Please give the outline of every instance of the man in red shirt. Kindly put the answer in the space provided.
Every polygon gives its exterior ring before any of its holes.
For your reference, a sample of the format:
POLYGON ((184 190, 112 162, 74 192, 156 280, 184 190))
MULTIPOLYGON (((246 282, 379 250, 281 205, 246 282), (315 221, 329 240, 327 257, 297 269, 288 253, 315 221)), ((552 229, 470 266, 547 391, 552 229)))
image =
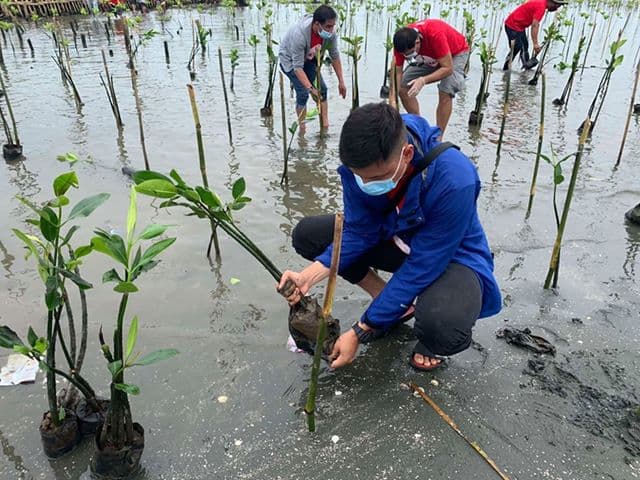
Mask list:
MULTIPOLYGON (((427 19, 409 25, 398 30, 393 36, 396 71, 396 84, 400 86, 399 93, 404 108, 411 114, 420 114, 418 101, 416 97, 425 85, 438 82, 439 98, 436 114, 436 122, 443 135, 451 115, 454 95, 464 86, 464 68, 469 55, 469 47, 464 36, 444 21, 437 19, 427 19), (403 72, 402 70, 406 58, 409 65, 403 72)), ((393 99, 395 95, 389 95, 393 99)))
MULTIPOLYGON (((531 39, 533 44, 534 54, 537 55, 541 49, 538 38, 540 23, 547 10, 552 12, 556 11, 559 7, 566 4, 568 0, 530 0, 515 9, 505 20, 505 29, 509 42, 510 46, 513 41, 513 58, 520 57, 524 69, 531 69, 537 65, 537 61, 530 59, 529 52, 529 45, 526 34, 526 29, 531 26, 531 39)), ((509 54, 502 69, 507 71, 510 67, 511 54, 509 54)))

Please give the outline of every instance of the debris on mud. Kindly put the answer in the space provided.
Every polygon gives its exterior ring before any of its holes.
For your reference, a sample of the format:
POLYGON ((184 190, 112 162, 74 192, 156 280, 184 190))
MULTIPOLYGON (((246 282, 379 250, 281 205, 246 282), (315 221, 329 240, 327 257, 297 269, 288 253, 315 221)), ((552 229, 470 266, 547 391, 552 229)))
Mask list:
POLYGON ((504 338, 506 342, 535 352, 541 354, 547 354, 556 355, 556 347, 543 337, 531 334, 531 330, 529 328, 521 329, 523 330, 513 327, 503 327, 496 332, 497 338, 504 338))

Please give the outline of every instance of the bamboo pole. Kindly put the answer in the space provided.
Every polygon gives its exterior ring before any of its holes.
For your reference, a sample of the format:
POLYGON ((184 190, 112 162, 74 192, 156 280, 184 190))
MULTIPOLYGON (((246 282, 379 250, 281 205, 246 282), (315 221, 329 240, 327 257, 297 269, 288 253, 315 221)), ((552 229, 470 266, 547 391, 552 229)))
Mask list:
POLYGON ((226 110, 228 131, 229 139, 230 144, 233 145, 232 131, 231 126, 230 113, 229 108, 228 97, 226 88, 226 84, 224 76, 224 70, 222 56, 222 51, 220 47, 218 49, 219 65, 224 98, 225 106, 226 110))
POLYGON ((615 167, 619 166, 622 156, 627 136, 631 118, 633 112, 636 93, 640 76, 640 61, 638 61, 636 68, 636 72, 635 76, 634 83, 632 90, 630 102, 627 116, 623 135, 615 167))
POLYGON ((475 441, 471 441, 460 429, 454 421, 437 405, 433 399, 414 383, 410 383, 409 387, 423 399, 457 434, 483 458, 500 477, 503 480, 509 480, 509 477, 501 471, 497 465, 484 451, 475 441))
POLYGON ((528 219, 531 213, 535 193, 537 177, 539 166, 544 134, 545 97, 546 95, 546 82, 545 75, 543 72, 541 75, 542 84, 541 93, 541 102, 540 115, 539 128, 538 141, 535 161, 529 196, 529 200, 525 219, 528 219))
MULTIPOLYGON (((189 84, 187 86, 195 127, 199 159, 199 166, 204 188, 208 189, 209 187, 206 165, 204 146, 201 129, 201 125, 193 85, 189 84)), ((221 255, 216 224, 211 220, 211 235, 207 251, 207 257, 210 258, 212 243, 214 247, 216 258, 219 259, 221 255)))
POLYGON ((544 284, 544 289, 548 289, 554 276, 554 289, 557 284, 557 273, 559 266, 559 259, 562 240, 566 224, 577 177, 583 153, 586 140, 589 135, 591 124, 591 119, 587 116, 584 122, 584 126, 579 140, 578 149, 573 165, 571 177, 564 204, 561 218, 553 248, 549 267, 544 284))
POLYGON ((305 412, 307 414, 308 428, 310 432, 315 432, 315 408, 317 387, 323 344, 326 334, 326 319, 331 314, 336 282, 340 256, 344 217, 342 213, 337 213, 335 217, 332 254, 329 275, 324 298, 324 302, 317 335, 311 374, 311 378, 305 412))
POLYGON ((146 170, 150 170, 149 162, 146 147, 144 131, 143 125, 142 110, 137 83, 137 73, 134 61, 134 57, 130 55, 130 71, 132 87, 135 101, 139 126, 139 134, 142 150, 145 167, 146 170))

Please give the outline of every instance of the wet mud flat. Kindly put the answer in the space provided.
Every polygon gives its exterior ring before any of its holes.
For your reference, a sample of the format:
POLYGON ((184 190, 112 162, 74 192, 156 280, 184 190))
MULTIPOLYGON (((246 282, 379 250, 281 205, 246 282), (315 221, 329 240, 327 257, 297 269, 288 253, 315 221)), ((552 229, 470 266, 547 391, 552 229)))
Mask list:
MULTIPOLYGON (((612 171, 630 86, 631 62, 624 62, 611 87, 626 94, 611 95, 587 150, 563 248, 559 290, 547 292, 541 290, 555 232, 552 212, 550 170, 541 170, 532 218, 524 220, 537 126, 539 91, 527 85, 528 73, 513 74, 514 115, 507 121, 503 158, 496 163, 495 148, 505 76, 494 71, 483 128, 477 134, 466 126, 481 72, 474 54, 466 90, 457 96, 448 136, 476 161, 483 184, 478 208, 495 256, 496 274, 504 295, 504 309, 498 316, 478 322, 474 331, 475 347, 451 359, 447 368, 430 374, 417 374, 406 365, 415 340, 408 327, 362 350, 354 365, 337 372, 322 371, 318 401, 318 433, 307 434, 303 413, 311 357, 286 351, 288 307, 275 292, 273 282, 232 242, 221 236, 223 261, 212 269, 203 257, 209 232, 197 221, 141 204, 139 217, 179 225, 176 246, 146 280, 132 308, 141 314, 141 338, 149 349, 172 346, 181 352, 175 361, 133 375, 143 394, 131 400, 134 413, 147 430, 141 479, 494 479, 497 475, 421 400, 400 385, 413 381, 423 388, 512 479, 621 480, 640 478, 637 408, 640 372, 638 259, 640 228, 624 223, 623 213, 640 200, 637 179, 640 154, 640 132, 634 119, 621 168, 612 171), (527 329, 550 340, 557 355, 538 355, 496 339, 496 331, 505 326, 527 329), (242 281, 231 286, 231 276, 242 281)), ((331 129, 321 138, 311 124, 305 139, 294 141, 289 186, 278 185, 282 164, 278 117, 269 123, 259 118, 266 71, 253 76, 250 47, 235 39, 234 27, 223 14, 204 15, 225 52, 238 46, 242 61, 236 72, 236 94, 231 96, 234 146, 228 145, 215 55, 198 56, 196 87, 212 181, 221 190, 243 174, 254 204, 236 215, 250 237, 255 238, 277 265, 299 267, 304 264, 290 246, 290 232, 300 217, 340 209, 337 148, 340 126, 349 113, 350 101, 337 101, 335 76, 327 75, 331 98, 331 129)), ((101 48, 108 48, 99 23, 94 25, 87 50, 73 51, 75 79, 86 103, 80 116, 53 63, 48 61, 50 38, 34 28, 35 60, 18 48, 6 61, 28 159, 1 170, 0 189, 8 200, 0 206, 2 225, 18 226, 29 214, 11 198, 18 193, 37 200, 59 170, 53 156, 71 150, 93 161, 78 166, 83 188, 113 193, 109 208, 93 217, 98 225, 122 229, 129 183, 120 172, 122 165, 142 166, 136 115, 120 36, 112 40, 114 72, 126 130, 117 137, 99 79, 101 48), (36 92, 49 95, 47 110, 36 92)), ((154 12, 145 17, 143 29, 157 28, 170 45, 172 64, 165 64, 162 42, 153 40, 138 53, 138 73, 151 167, 165 172, 179 164, 188 180, 198 178, 193 126, 185 89, 191 37, 175 31, 192 20, 195 10, 175 10, 164 31, 154 12)), ((88 479, 89 443, 59 461, 48 462, 40 451, 37 426, 45 401, 41 375, 35 384, 0 390, 0 479, 88 479)), ((0 318, 20 329, 42 313, 36 274, 15 238, 0 233, 0 318)), ((600 71, 588 67, 576 86, 571 112, 548 111, 546 139, 565 153, 571 152, 600 71)), ((362 101, 377 101, 384 58, 376 46, 384 43, 385 18, 369 24, 369 48, 360 72, 362 101)), ((98 263, 85 272, 97 285, 90 298, 92 331, 113 321, 112 291, 98 282, 105 268, 98 263)), ((368 300, 341 280, 333 311, 344 329, 360 315, 368 300)), ((94 338, 85 368, 94 384, 104 385, 105 371, 94 338)), ((420 95, 424 115, 432 119, 437 95, 435 87, 420 95)), ((301 12, 282 6, 277 29, 283 30, 301 12)), ((565 77, 548 68, 547 91, 560 91, 565 77)), ((255 10, 242 19, 247 35, 258 22, 255 10)), ((604 48, 595 38, 592 64, 604 48)), ((264 48, 258 49, 258 62, 265 66, 264 48)), ((294 99, 287 97, 288 110, 292 112, 294 99)), ((638 32, 637 18, 628 31, 638 32)), ((362 11, 356 23, 365 24, 362 11)))

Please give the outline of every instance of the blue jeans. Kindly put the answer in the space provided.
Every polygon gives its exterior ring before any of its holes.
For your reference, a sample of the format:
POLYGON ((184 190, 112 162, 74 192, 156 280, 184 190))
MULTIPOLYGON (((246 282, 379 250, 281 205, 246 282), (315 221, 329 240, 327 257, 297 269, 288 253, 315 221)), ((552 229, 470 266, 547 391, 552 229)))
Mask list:
MULTIPOLYGON (((309 96, 309 91, 304 87, 302 83, 297 77, 294 70, 287 72, 281 67, 281 69, 290 80, 296 92, 296 107, 303 110, 306 106, 309 96)), ((315 87, 317 65, 315 60, 311 61, 305 61, 303 69, 309 80, 315 87)), ((323 79, 321 77, 321 85, 320 92, 322 101, 327 101, 327 87, 323 79)))

